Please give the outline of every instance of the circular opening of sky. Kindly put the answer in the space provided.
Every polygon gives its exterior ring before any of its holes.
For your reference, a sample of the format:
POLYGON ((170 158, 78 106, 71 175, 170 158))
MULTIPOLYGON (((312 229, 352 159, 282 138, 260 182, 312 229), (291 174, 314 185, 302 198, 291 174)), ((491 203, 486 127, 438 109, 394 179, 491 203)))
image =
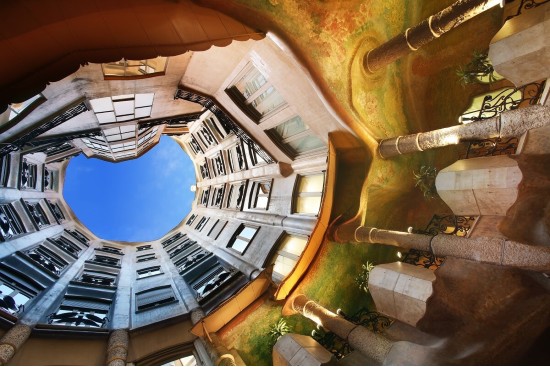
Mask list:
POLYGON ((88 159, 82 154, 72 159, 67 168, 63 191, 64 199, 81 222, 100 239, 108 240, 138 242, 155 240, 165 235, 179 223, 190 212, 195 193, 190 190, 191 186, 196 184, 194 165, 183 149, 171 138, 162 136, 158 144, 139 158, 127 161, 113 163, 94 158, 88 159))

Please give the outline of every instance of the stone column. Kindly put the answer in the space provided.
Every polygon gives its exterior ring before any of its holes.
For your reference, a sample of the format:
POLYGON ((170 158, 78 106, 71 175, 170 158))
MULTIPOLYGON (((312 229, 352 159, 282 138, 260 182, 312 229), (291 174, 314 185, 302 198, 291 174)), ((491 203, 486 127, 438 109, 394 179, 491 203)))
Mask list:
POLYGON ((26 324, 18 323, 9 330, 4 335, 0 340, 0 364, 4 365, 9 362, 14 355, 30 336, 32 330, 32 326, 26 324))
POLYGON ((298 295, 292 301, 292 306, 293 310, 301 313, 308 318, 334 333, 343 339, 348 341, 351 347, 358 350, 365 355, 382 365, 385 359, 392 346, 392 342, 383 336, 375 333, 360 325, 356 325, 350 322, 312 301, 303 295, 298 295))
MULTIPOLYGON (((207 352, 208 356, 215 365, 220 366, 236 366, 235 358, 215 333, 210 333, 206 330, 204 330, 204 336, 199 338, 201 341, 207 352)), ((191 320, 194 326, 201 321, 206 316, 201 308, 196 308, 191 311, 191 320)))
POLYGON ((473 17, 500 3, 500 0, 460 0, 413 27, 407 29, 404 33, 397 36, 385 43, 369 51, 363 58, 363 66, 366 71, 372 73, 428 43, 473 17))
POLYGON ((378 151, 382 158, 387 158, 403 154, 411 153, 445 146, 457 144, 461 141, 470 140, 478 140, 496 137, 507 138, 520 136, 529 130, 550 124, 550 108, 546 106, 536 105, 530 107, 502 112, 499 116, 466 124, 445 128, 423 133, 419 133, 382 140, 379 144, 378 151))
POLYGON ((111 366, 122 366, 126 365, 128 352, 129 342, 129 337, 128 330, 124 329, 116 329, 111 332, 108 343, 107 354, 107 358, 106 365, 111 366))
POLYGON ((532 246, 500 238, 487 238, 483 237, 473 238, 466 238, 443 234, 434 236, 378 229, 370 227, 359 227, 355 232, 355 242, 378 243, 401 247, 408 249, 418 249, 431 252, 437 256, 451 256, 479 262, 518 268, 546 273, 550 272, 550 247, 532 246))

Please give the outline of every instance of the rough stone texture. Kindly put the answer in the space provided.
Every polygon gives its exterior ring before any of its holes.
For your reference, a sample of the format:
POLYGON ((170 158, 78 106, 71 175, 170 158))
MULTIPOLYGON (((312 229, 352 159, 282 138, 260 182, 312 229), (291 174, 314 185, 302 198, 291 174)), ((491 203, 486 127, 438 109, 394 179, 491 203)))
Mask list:
POLYGON ((512 266, 535 271, 545 272, 550 273, 550 247, 531 246, 511 241, 505 241, 502 259, 502 264, 506 266, 512 266))
POLYGON ((460 160, 440 171, 436 178, 436 187, 439 195, 453 211, 457 215, 493 215, 504 216, 508 210, 517 199, 518 186, 522 178, 521 172, 516 162, 508 157, 502 156, 483 157, 460 160))
POLYGON ((6 364, 15 354, 15 349, 12 345, 6 344, 0 344, 0 363, 2 364, 6 364))
POLYGON ((353 324, 312 301, 308 300, 304 295, 298 295, 292 301, 292 305, 293 309, 301 313, 306 317, 315 322, 320 324, 325 328, 331 331, 343 339, 348 341, 351 347, 358 350, 367 357, 375 360, 381 365, 392 343, 386 338, 369 330, 362 326, 353 324))
POLYGON ((377 311, 399 320, 410 325, 415 326, 419 320, 423 317, 426 311, 426 304, 427 300, 432 294, 432 284, 435 280, 434 272, 431 270, 400 262, 379 265, 374 267, 369 276, 369 290, 376 305, 377 311))
POLYGON ((550 126, 543 126, 545 127, 536 128, 526 132, 522 151, 521 149, 521 154, 533 154, 537 155, 550 154, 550 146, 548 143, 550 140, 550 126))
POLYGON ((547 36, 550 32, 550 5, 546 4, 532 11, 525 11, 521 15, 508 20, 494 37, 489 47, 489 57, 495 70, 517 86, 548 78, 550 74, 550 65, 548 61, 550 57, 550 40, 547 36))
POLYGON ((129 341, 129 335, 127 330, 123 329, 118 329, 112 331, 109 338, 107 352, 107 365, 122 365, 118 363, 126 364, 126 358, 127 360, 129 341))
MULTIPOLYGON (((500 227, 501 232, 509 238, 518 242, 532 245, 543 246, 550 246, 550 178, 548 174, 548 167, 550 167, 550 154, 522 154, 513 158, 517 160, 520 169, 523 175, 523 179, 519 186, 518 197, 515 203, 509 210, 500 227)), ((529 148, 529 141, 527 141, 526 148, 529 148)))
POLYGON ((489 364, 493 365, 506 364, 521 364, 529 347, 547 327, 550 314, 550 294, 533 280, 523 271, 448 257, 444 264, 436 272, 437 278, 434 284, 434 294, 429 300, 426 314, 417 326, 423 331, 442 338, 444 342, 433 345, 434 352, 445 357, 445 364, 489 364))
POLYGON ((200 308, 196 308, 192 310, 191 311, 191 320, 194 326, 196 324, 205 317, 205 315, 204 311, 200 308))
POLYGON ((30 335, 32 330, 32 326, 20 323, 15 325, 9 330, 4 334, 0 340, 0 362, 3 364, 7 363, 15 354, 19 348, 23 345, 30 335))
POLYGON ((336 361, 333 355, 310 336, 295 334, 287 334, 278 339, 278 340, 273 348, 273 365, 291 365, 295 366, 300 365, 334 365, 336 361))
POLYGON ((455 236, 440 234, 433 238, 432 243, 433 251, 436 256, 450 256, 494 264, 500 264, 501 260, 504 243, 503 239, 483 238, 462 238, 455 236))
POLYGON ((501 124, 500 135, 502 138, 519 137, 526 132, 532 129, 542 127, 550 123, 550 106, 534 105, 529 107, 506 111, 500 115, 501 124))
POLYGON ((429 250, 430 236, 428 236, 403 232, 383 230, 369 227, 359 227, 356 232, 356 240, 359 242, 365 242, 378 243, 402 247, 405 248, 412 248, 424 250, 429 250), (369 232, 370 234, 370 240, 369 237, 369 232))

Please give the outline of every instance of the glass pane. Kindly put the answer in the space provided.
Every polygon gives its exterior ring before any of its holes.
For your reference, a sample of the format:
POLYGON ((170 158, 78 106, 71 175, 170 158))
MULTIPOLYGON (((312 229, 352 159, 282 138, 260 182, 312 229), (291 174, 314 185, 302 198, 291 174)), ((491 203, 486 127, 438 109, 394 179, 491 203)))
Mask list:
POLYGON ((133 114, 134 110, 134 102, 135 101, 131 100, 129 101, 125 101, 113 102, 114 107, 116 115, 119 116, 133 114))
POLYGON ((104 124, 111 123, 115 122, 115 116, 113 112, 105 112, 103 113, 97 113, 96 115, 100 124, 104 124))
POLYGON ((112 111, 113 109, 111 98, 107 97, 103 98, 93 99, 90 102, 92 108, 95 113, 108 111, 112 111))
POLYGON ((151 106, 153 103, 154 93, 149 93, 145 94, 136 94, 135 97, 135 108, 140 107, 151 106))
POLYGON ((127 126, 121 126, 120 128, 122 133, 133 132, 135 132, 135 127, 134 125, 131 125, 127 126))
POLYGON ((271 86, 265 90, 262 94, 252 101, 251 105, 259 112, 264 115, 274 110, 282 105, 286 103, 280 94, 271 86))
POLYGON ((265 196, 260 196, 257 198, 256 207, 256 208, 261 209, 266 209, 268 204, 268 198, 265 196))
POLYGON ((276 133, 282 140, 300 133, 304 131, 308 130, 308 127, 304 124, 302 120, 299 116, 296 116, 291 119, 281 124, 274 128, 274 130, 276 133))
POLYGON ((315 136, 305 136, 305 137, 288 142, 288 145, 298 154, 307 152, 316 149, 325 147, 325 143, 320 139, 315 136))
POLYGON ((296 261, 285 257, 281 255, 278 255, 275 261, 275 265, 273 270, 274 272, 279 274, 283 277, 284 277, 290 273, 290 272, 294 267, 296 263, 296 261))
POLYGON ((281 245, 280 250, 293 254, 297 256, 300 256, 304 249, 307 243, 307 238, 294 236, 287 236, 284 240, 283 244, 281 245))
POLYGON ((13 297, 16 303, 17 306, 26 304, 26 302, 28 302, 30 298, 20 293, 19 293, 13 297))
POLYGON ((248 227, 244 227, 244 229, 240 232, 239 236, 242 237, 246 238, 250 240, 253 237, 257 230, 257 228, 248 227))
POLYGON ((321 202, 321 196, 315 196, 313 197, 298 197, 296 203, 296 213, 314 214, 318 214, 321 202))
POLYGON ((241 252, 242 254, 246 248, 248 244, 248 242, 246 242, 240 239, 236 239, 231 247, 235 250, 241 252))
POLYGON ((299 193, 310 192, 316 192, 321 193, 323 189, 324 177, 324 173, 319 174, 300 177, 300 181, 298 189, 299 193))
POLYGON ((248 73, 240 80, 234 86, 242 93, 245 98, 249 97, 257 91, 267 82, 265 78, 256 68, 252 67, 248 73))
POLYGON ((142 107, 140 108, 136 108, 135 113, 135 117, 138 118, 146 117, 150 116, 151 112, 151 107, 142 107))

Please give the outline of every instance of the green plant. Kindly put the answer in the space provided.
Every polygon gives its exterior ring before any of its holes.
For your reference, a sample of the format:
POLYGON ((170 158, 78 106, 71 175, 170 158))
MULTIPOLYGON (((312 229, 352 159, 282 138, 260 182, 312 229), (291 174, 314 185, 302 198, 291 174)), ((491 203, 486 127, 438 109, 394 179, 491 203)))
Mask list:
POLYGON ((425 198, 430 199, 434 198, 436 196, 437 192, 435 184, 435 180, 437 171, 435 167, 425 166, 421 166, 419 174, 413 171, 414 177, 416 182, 415 187, 418 187, 423 193, 425 198))
POLYGON ((275 324, 271 326, 269 331, 269 335, 274 343, 282 336, 290 332, 290 328, 287 324, 286 320, 282 318, 280 318, 275 324))
POLYGON ((362 264, 362 270, 359 275, 355 278, 355 282, 358 284, 359 288, 367 293, 369 292, 368 285, 369 278, 370 272, 374 267, 374 264, 367 261, 365 264, 362 264))
POLYGON ((492 65, 488 59, 488 54, 477 51, 473 51, 472 60, 466 66, 461 66, 457 69, 456 73, 460 80, 463 85, 479 82, 481 78, 485 78, 489 83, 493 82, 497 80, 494 69, 492 65))

